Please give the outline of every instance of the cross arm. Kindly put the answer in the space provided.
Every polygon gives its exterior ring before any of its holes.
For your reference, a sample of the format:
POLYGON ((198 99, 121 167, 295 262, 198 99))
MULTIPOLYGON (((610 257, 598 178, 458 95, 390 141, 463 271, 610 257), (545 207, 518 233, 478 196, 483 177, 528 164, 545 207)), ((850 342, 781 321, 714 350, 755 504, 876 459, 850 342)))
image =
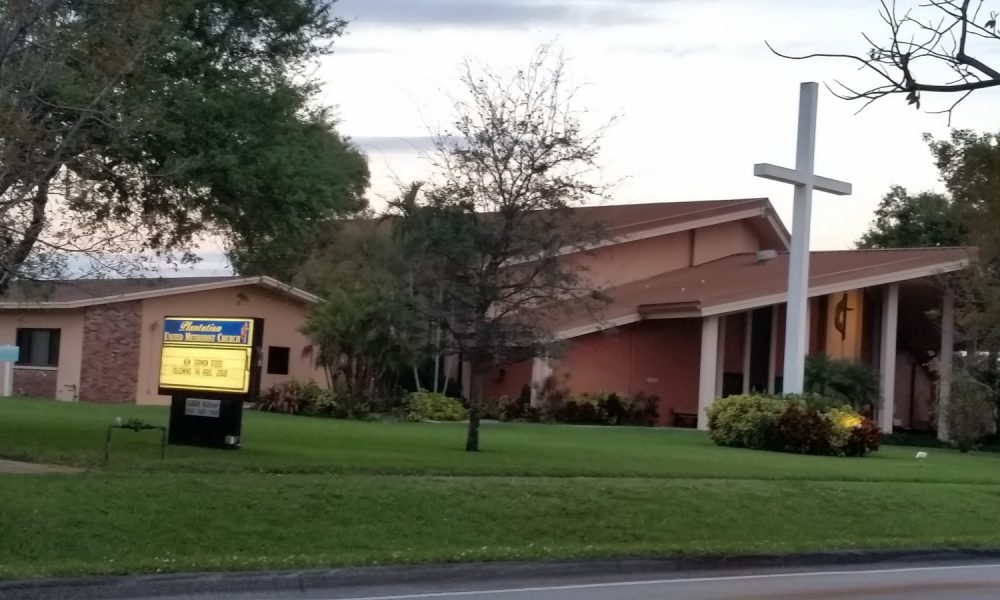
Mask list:
POLYGON ((754 176, 796 185, 806 185, 811 183, 816 190, 838 195, 850 195, 852 191, 852 184, 833 179, 820 176, 804 174, 794 170, 767 163, 759 163, 754 165, 754 176))

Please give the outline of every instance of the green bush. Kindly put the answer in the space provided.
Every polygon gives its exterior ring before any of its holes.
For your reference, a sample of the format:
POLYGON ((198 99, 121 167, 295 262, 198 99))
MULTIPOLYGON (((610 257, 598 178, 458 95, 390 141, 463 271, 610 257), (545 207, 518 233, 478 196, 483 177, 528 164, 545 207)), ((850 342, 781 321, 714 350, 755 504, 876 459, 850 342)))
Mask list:
POLYGON ((371 415, 371 407, 365 399, 352 397, 351 393, 329 389, 319 391, 315 399, 302 413, 303 415, 341 419, 364 419, 371 415))
POLYGON ((407 398, 406 409, 406 419, 410 421, 459 421, 467 418, 467 412, 460 401, 438 393, 422 391, 409 394, 407 398))
POLYGON ((263 393, 255 404, 255 408, 260 411, 290 414, 309 414, 314 411, 316 402, 322 392, 316 383, 312 381, 305 383, 294 380, 290 380, 275 385, 263 393))
MULTIPOLYGON (((658 419, 658 397, 641 393, 631 397, 605 392, 575 396, 566 391, 558 393, 549 393, 541 399, 539 411, 541 419, 546 422, 582 425, 613 425, 654 426, 658 419)), ((530 406, 519 405, 511 407, 509 414, 520 414, 523 419, 531 420, 530 406)))
POLYGON ((718 445, 755 449, 819 455, 861 456, 878 449, 881 434, 874 422, 847 406, 837 406, 829 399, 813 395, 807 396, 772 397, 761 395, 745 395, 719 399, 709 410, 709 435, 718 445))
POLYGON ((777 430, 777 425, 786 404, 781 399, 760 395, 736 395, 717 400, 708 411, 709 436, 719 445, 757 449, 768 449, 777 430))
POLYGON ((846 404, 859 411, 873 410, 879 408, 879 382, 877 373, 867 365, 854 361, 831 359, 824 354, 813 354, 806 357, 805 372, 805 389, 814 397, 827 398, 836 402, 840 405, 846 404))

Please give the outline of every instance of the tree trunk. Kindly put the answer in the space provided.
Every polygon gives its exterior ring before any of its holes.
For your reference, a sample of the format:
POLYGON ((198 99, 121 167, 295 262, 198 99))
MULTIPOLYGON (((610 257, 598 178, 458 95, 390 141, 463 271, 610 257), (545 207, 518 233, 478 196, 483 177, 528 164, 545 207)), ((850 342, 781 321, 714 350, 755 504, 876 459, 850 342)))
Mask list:
POLYGON ((469 402, 469 420, 466 445, 466 451, 475 452, 479 452, 479 441, 480 413, 482 394, 482 378, 479 374, 471 375, 473 377, 469 402))
POLYGON ((415 364, 411 366, 414 380, 416 388, 415 391, 419 393, 419 392, 423 391, 420 380, 419 373, 417 366, 415 364))

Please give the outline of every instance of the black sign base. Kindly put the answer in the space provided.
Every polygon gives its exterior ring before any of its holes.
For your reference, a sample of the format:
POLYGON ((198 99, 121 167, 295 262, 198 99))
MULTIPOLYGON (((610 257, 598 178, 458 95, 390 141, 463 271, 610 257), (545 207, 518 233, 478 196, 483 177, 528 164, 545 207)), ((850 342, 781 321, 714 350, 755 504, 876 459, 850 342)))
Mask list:
POLYGON ((208 398, 196 396, 191 392, 184 395, 172 395, 168 441, 172 445, 187 445, 214 448, 237 449, 240 445, 243 404, 243 398, 208 398))

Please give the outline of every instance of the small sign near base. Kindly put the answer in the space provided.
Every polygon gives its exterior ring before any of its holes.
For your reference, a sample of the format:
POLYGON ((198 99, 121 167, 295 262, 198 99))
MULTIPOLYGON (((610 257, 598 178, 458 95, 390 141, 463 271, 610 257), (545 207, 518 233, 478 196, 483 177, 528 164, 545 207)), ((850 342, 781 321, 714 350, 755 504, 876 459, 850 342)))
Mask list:
POLYGON ((214 448, 238 448, 240 444, 243 398, 225 399, 210 399, 178 395, 174 395, 171 402, 170 423, 168 442, 173 445, 190 445, 214 448))

